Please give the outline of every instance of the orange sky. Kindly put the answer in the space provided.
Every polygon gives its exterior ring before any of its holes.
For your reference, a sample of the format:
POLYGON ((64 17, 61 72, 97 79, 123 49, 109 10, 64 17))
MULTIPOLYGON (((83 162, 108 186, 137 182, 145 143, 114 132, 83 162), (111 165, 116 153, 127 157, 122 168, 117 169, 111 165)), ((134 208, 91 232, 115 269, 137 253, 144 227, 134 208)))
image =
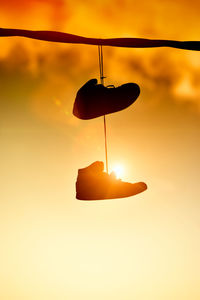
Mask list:
MULTIPOLYGON (((19 38, 0 38, 0 105, 1 170, 0 209, 0 283, 0 298, 7 300, 79 299, 156 300, 200 299, 199 219, 200 111, 199 53, 174 49, 121 49, 104 47, 104 64, 106 83, 118 85, 127 82, 137 82, 141 89, 141 95, 134 105, 123 111, 107 117, 109 166, 119 162, 123 164, 125 169, 124 179, 131 182, 144 180, 150 188, 144 193, 127 199, 86 203, 75 200, 75 184, 78 168, 84 167, 97 160, 104 160, 103 122, 101 118, 89 121, 78 120, 71 113, 77 89, 89 79, 99 77, 97 47, 93 46, 55 44, 19 38)), ((90 37, 133 37, 199 40, 199 1, 193 1, 101 1, 68 1, 60 0, 15 1, 0 1, 0 26, 38 30, 58 30, 90 37)))

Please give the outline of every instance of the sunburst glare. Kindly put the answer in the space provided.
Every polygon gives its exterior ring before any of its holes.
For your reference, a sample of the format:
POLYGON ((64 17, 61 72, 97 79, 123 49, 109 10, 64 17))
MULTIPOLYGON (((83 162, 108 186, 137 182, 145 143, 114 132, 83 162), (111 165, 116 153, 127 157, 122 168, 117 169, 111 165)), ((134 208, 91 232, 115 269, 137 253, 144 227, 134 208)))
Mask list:
POLYGON ((121 164, 117 164, 112 167, 112 172, 114 172, 117 178, 122 178, 124 174, 124 166, 121 164))

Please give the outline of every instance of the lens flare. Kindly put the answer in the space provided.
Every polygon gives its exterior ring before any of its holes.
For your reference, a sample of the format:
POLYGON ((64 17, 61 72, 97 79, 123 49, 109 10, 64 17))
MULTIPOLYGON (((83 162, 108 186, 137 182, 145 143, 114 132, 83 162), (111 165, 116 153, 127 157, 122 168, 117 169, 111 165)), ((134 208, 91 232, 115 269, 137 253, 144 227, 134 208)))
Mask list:
POLYGON ((115 174, 117 178, 122 178, 122 177, 124 174, 124 166, 121 164, 117 164, 113 166, 112 170, 115 174))

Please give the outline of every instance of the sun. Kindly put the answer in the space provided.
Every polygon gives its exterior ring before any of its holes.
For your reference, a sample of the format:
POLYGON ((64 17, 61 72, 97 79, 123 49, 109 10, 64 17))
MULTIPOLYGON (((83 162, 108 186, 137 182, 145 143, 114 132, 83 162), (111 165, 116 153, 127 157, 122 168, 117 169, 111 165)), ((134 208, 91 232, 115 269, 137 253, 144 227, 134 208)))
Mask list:
POLYGON ((124 166, 121 164, 117 164, 113 166, 112 169, 112 170, 115 174, 117 178, 122 178, 122 177, 124 174, 124 166))

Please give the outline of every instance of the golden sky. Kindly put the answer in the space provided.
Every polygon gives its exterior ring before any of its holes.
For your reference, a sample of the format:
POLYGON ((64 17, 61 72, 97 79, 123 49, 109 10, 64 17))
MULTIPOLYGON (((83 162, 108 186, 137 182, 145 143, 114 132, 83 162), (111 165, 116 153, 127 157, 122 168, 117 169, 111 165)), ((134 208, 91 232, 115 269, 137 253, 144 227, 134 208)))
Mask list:
MULTIPOLYGON (((56 44, 19 38, 0 38, 0 137, 1 141, 0 236, 0 298, 4 300, 63 300, 97 299, 136 300, 200 299, 200 276, 199 205, 200 193, 199 185, 200 145, 200 60, 198 52, 164 48, 158 49, 125 49, 104 47, 104 67, 107 84, 119 85, 129 81, 140 84, 141 94, 136 103, 124 111, 107 116, 108 136, 108 154, 111 168, 116 163, 123 163, 125 170, 124 181, 145 181, 148 185, 148 191, 127 199, 87 203, 75 200, 75 183, 78 169, 98 160, 104 160, 103 118, 86 121, 76 119, 71 113, 77 90, 90 78, 99 78, 97 47, 92 46, 56 44)), ((92 37, 133 37, 199 40, 200 22, 199 16, 200 2, 195 0, 189 1, 140 1, 136 0, 88 1, 43 0, 17 1, 0 1, 0 27, 39 30, 57 30, 92 37)))

